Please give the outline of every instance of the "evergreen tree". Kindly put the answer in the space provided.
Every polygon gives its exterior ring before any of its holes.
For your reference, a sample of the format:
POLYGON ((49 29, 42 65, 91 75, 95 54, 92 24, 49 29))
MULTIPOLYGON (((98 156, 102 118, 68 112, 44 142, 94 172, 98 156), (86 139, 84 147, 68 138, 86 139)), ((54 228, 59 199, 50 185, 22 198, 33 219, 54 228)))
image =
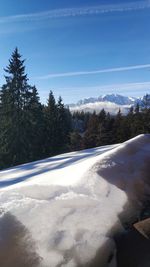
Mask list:
POLYGON ((124 119, 122 115, 120 108, 116 116, 115 117, 113 132, 113 137, 112 135, 113 141, 113 143, 119 143, 125 141, 124 138, 125 134, 124 133, 124 119))
POLYGON ((17 48, 16 48, 12 55, 8 66, 5 70, 8 76, 5 76, 6 82, 2 87, 0 98, 1 106, 0 110, 1 114, 0 115, 1 119, 0 136, 0 149, 1 157, 3 157, 4 165, 8 166, 24 162, 28 159, 29 151, 29 147, 26 128, 26 122, 24 114, 24 110, 29 100, 30 87, 27 82, 28 81, 27 76, 25 72, 24 60, 22 60, 17 48))
POLYGON ((106 115, 105 122, 104 120, 103 133, 102 131, 103 135, 101 137, 101 143, 102 145, 106 145, 113 144, 113 134, 114 120, 114 116, 111 116, 109 112, 106 115))
POLYGON ((134 117, 133 115, 132 128, 132 135, 133 137, 139 134, 144 134, 145 130, 144 123, 144 112, 139 111, 139 110, 136 106, 134 117))
POLYGON ((108 144, 105 142, 107 142, 106 127, 106 113, 104 109, 102 109, 98 115, 99 123, 99 131, 97 139, 97 146, 108 144))
POLYGON ((59 152, 67 150, 67 146, 69 142, 69 135, 71 130, 71 126, 72 122, 71 115, 68 109, 65 108, 61 97, 59 97, 57 105, 57 131, 58 129, 57 138, 58 136, 57 145, 57 151, 59 152))
POLYGON ((134 110, 133 106, 132 106, 129 111, 129 112, 126 116, 124 120, 125 120, 126 124, 126 129, 127 127, 126 132, 126 138, 129 139, 133 137, 134 135, 134 129, 133 131, 134 125, 133 126, 134 116, 134 110))
POLYGON ((55 154, 56 152, 57 143, 58 139, 58 133, 57 116, 57 105, 52 91, 50 91, 48 100, 47 105, 44 110, 45 124, 45 139, 44 146, 45 150, 44 154, 49 156, 55 154))
POLYGON ((27 107, 26 108, 26 115, 28 123, 27 127, 31 130, 28 131, 29 135, 30 151, 30 160, 40 159, 40 158, 44 156, 44 150, 43 145, 45 137, 44 128, 44 123, 43 108, 40 102, 40 99, 37 90, 35 86, 34 86, 30 89, 32 90, 30 94, 30 100, 27 107))
POLYGON ((144 122, 143 120, 144 126, 144 132, 146 133, 150 133, 150 105, 149 108, 146 109, 146 112, 144 112, 144 119, 143 117, 144 122))
POLYGON ((85 148, 91 148, 97 146, 99 133, 99 122, 98 117, 95 112, 94 112, 90 118, 89 120, 87 129, 84 135, 83 142, 84 149, 85 148))
POLYGON ((71 132, 70 135, 70 150, 73 151, 77 151, 82 149, 82 138, 80 134, 79 135, 78 131, 73 131, 75 132, 71 132))

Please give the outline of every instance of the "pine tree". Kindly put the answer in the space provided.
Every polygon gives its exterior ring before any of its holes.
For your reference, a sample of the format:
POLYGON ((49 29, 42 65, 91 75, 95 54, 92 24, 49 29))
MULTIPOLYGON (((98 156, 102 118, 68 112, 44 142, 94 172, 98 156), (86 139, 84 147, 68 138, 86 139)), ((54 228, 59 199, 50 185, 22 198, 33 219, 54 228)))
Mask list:
POLYGON ((26 115, 28 123, 28 128, 30 128, 30 131, 28 131, 29 135, 30 151, 30 160, 40 159, 44 154, 43 141, 44 143, 44 123, 43 108, 40 102, 40 98, 39 97, 38 92, 35 86, 33 86, 32 88, 31 86, 30 101, 29 100, 28 105, 26 108, 26 115))
POLYGON ((126 128, 126 139, 129 139, 133 137, 134 135, 134 123, 133 125, 134 117, 134 109, 132 105, 128 113, 125 118, 126 128))
POLYGON ((89 120, 87 129, 84 135, 83 142, 84 149, 85 148, 91 148, 97 146, 99 134, 99 122, 98 117, 95 112, 94 112, 90 118, 89 120))
POLYGON ((47 103, 47 105, 44 110, 45 124, 45 140, 44 145, 45 151, 45 155, 49 156, 55 154, 56 152, 57 143, 58 137, 57 112, 57 105, 52 91, 50 91, 49 96, 47 103))
POLYGON ((144 126, 144 112, 140 111, 139 110, 138 106, 136 106, 135 113, 133 117, 132 126, 132 133, 133 137, 138 135, 140 134, 144 134, 145 131, 144 126))
POLYGON ((126 137, 125 139, 125 129, 124 118, 122 114, 120 108, 116 116, 115 117, 113 131, 113 143, 119 143, 125 141, 126 137))
POLYGON ((63 98, 59 97, 57 105, 57 127, 58 131, 57 136, 58 137, 57 144, 57 151, 59 152, 67 150, 67 146, 69 143, 69 137, 71 129, 71 120, 72 122, 71 115, 69 109, 66 109, 62 101, 62 99, 63 98))
POLYGON ((106 142, 107 138, 106 133, 106 113, 104 109, 102 109, 98 115, 99 123, 99 130, 98 137, 97 146, 108 144, 106 142))
POLYGON ((78 132, 76 129, 75 131, 71 132, 70 135, 70 150, 73 151, 77 151, 82 149, 82 137, 78 132))
POLYGON ((106 145, 113 144, 114 140, 113 135, 114 117, 115 116, 110 115, 110 113, 108 112, 105 117, 104 122, 103 120, 102 127, 103 127, 101 132, 100 139, 100 145, 106 145))
POLYGON ((1 105, 0 112, 1 123, 0 132, 0 152, 2 159, 3 157, 4 166, 8 166, 18 164, 24 162, 28 159, 29 151, 28 135, 26 129, 26 120, 24 115, 24 110, 29 100, 30 89, 31 89, 27 82, 28 81, 27 76, 25 72, 24 60, 22 60, 17 48, 12 54, 8 67, 4 71, 8 74, 5 77, 6 83, 2 87, 0 98, 1 105))

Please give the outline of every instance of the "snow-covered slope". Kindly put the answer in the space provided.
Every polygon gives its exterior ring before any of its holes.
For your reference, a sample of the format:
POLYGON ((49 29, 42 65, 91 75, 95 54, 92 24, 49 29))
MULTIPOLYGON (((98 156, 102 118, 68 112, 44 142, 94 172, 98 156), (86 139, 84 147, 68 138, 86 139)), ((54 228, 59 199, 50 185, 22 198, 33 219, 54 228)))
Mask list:
POLYGON ((149 185, 148 181, 150 168, 150 135, 142 135, 120 145, 108 146, 77 152, 65 154, 44 160, 23 165, 6 170, 0 172, 0 201, 1 205, 0 214, 0 266, 7 267, 33 266, 40 267, 69 267, 82 266, 87 263, 92 261, 94 266, 97 260, 100 267, 110 266, 108 267, 116 266, 115 259, 115 244, 113 240, 113 234, 122 229, 122 222, 119 214, 123 214, 124 219, 128 220, 130 208, 140 208, 141 201, 145 193, 149 192, 149 185))

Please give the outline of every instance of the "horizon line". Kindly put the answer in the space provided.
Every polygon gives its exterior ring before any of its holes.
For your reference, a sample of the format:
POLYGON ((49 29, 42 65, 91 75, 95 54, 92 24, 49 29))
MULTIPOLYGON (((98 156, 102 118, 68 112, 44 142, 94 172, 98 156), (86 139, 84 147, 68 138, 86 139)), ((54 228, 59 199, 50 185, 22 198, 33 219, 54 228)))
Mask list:
MULTIPOLYGON (((65 87, 53 88, 53 90, 56 94, 56 91, 57 93, 57 96, 61 95, 63 99, 65 98, 69 98, 75 96, 76 100, 77 101, 70 100, 64 101, 66 105, 68 105, 77 102, 82 99, 86 98, 95 97, 99 97, 100 95, 109 94, 118 94, 123 96, 134 97, 138 98, 139 97, 143 96, 149 92, 150 86, 150 81, 144 81, 140 82, 136 82, 120 83, 107 84, 103 85, 89 86, 65 87), (85 89, 86 91, 86 96, 84 96, 80 97, 78 93, 85 89), (94 93, 95 94, 90 93, 91 89, 94 93), (137 93, 135 97, 135 91, 135 89, 137 93), (60 89, 58 93, 57 90, 60 89), (87 94, 88 91, 88 96, 87 94)), ((39 91, 40 97, 41 98, 43 99, 43 103, 45 103, 47 98, 48 93, 49 89, 45 89, 41 91, 39 91)))

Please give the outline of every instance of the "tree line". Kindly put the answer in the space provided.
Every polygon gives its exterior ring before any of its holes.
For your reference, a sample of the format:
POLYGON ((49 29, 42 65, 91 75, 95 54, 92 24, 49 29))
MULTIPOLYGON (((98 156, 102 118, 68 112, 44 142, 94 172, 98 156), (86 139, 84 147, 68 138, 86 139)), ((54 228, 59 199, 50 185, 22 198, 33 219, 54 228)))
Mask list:
POLYGON ((31 86, 28 82, 28 78, 25 72, 24 60, 22 60, 21 56, 17 48, 16 48, 12 55, 8 66, 5 70, 6 74, 5 78, 5 82, 0 91, 0 168, 12 166, 34 160, 57 154, 68 150, 67 145, 69 141, 69 134, 71 130, 71 115, 68 109, 65 108, 60 96, 57 103, 51 90, 46 105, 41 105, 38 92, 35 86, 31 86))
POLYGON ((71 134, 71 149, 74 150, 90 148, 98 146, 116 144, 114 143, 119 143, 123 142, 140 134, 150 133, 150 108, 146 108, 140 109, 138 103, 135 108, 131 107, 127 115, 123 115, 119 109, 118 113, 114 116, 110 115, 110 113, 106 113, 103 108, 99 114, 96 114, 94 111, 93 114, 81 112, 77 112, 73 114, 74 130, 71 134))
POLYGON ((16 48, 11 57, 8 65, 5 69, 5 81, 0 90, 0 169, 40 159, 69 151, 78 150, 98 146, 122 142, 141 133, 150 133, 150 110, 147 106, 141 109, 138 105, 134 108, 131 108, 129 112, 126 116, 122 115, 119 109, 117 116, 113 116, 103 110, 98 114, 93 111, 93 114, 81 112, 70 113, 69 109, 65 107, 61 97, 60 96, 57 102, 51 90, 46 105, 41 104, 36 86, 31 86, 28 82, 28 78, 25 69, 25 64, 17 48, 16 48))

